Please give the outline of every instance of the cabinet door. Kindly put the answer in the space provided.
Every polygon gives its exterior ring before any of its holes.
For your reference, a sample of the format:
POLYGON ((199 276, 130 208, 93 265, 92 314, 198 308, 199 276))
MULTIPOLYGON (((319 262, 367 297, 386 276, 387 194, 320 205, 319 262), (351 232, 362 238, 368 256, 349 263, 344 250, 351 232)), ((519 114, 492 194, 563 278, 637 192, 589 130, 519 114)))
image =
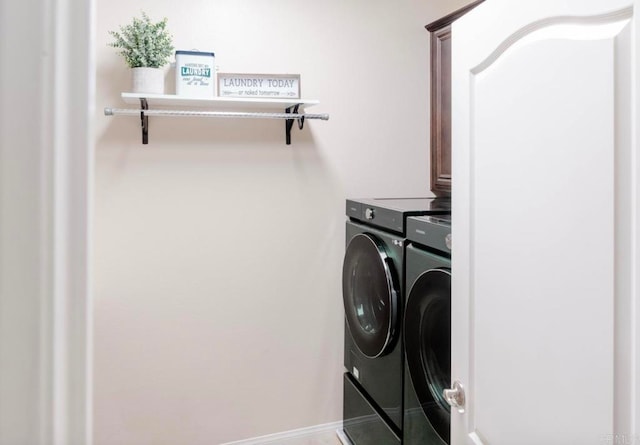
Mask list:
POLYGON ((479 4, 485 0, 476 0, 471 3, 427 25, 426 29, 431 33, 430 41, 430 85, 430 109, 431 113, 430 124, 430 163, 431 191, 437 196, 451 196, 451 54, 451 24, 479 4))
POLYGON ((640 338, 637 327, 640 293, 637 282, 639 253, 640 170, 637 127, 638 115, 638 0, 493 0, 483 3, 453 24, 452 67, 453 226, 452 277, 452 381, 459 380, 465 389, 464 413, 452 409, 452 444, 544 445, 640 443, 637 373, 640 338))
POLYGON ((430 139, 431 143, 430 149, 431 175, 431 191, 437 196, 450 196, 451 192, 451 76, 451 27, 450 23, 444 26, 433 29, 427 27, 431 33, 431 113, 430 139))

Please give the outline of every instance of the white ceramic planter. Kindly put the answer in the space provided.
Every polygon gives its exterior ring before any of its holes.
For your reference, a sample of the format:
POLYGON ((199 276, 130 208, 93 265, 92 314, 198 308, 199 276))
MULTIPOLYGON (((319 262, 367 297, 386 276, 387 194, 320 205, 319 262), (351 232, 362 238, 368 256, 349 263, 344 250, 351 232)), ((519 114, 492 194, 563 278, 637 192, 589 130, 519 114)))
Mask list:
POLYGON ((164 72, 161 68, 139 67, 137 68, 132 68, 132 93, 164 94, 164 72))

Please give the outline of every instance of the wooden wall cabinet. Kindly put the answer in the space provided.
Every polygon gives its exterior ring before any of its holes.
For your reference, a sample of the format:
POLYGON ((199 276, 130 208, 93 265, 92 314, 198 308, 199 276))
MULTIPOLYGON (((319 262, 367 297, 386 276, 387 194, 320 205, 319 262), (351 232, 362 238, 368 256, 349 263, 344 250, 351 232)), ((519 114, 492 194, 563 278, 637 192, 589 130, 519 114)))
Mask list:
POLYGON ((483 1, 478 0, 430 24, 426 25, 426 29, 431 33, 430 48, 431 52, 430 61, 431 83, 430 93, 431 112, 430 135, 431 191, 437 196, 450 196, 452 175, 451 174, 451 23, 483 1))

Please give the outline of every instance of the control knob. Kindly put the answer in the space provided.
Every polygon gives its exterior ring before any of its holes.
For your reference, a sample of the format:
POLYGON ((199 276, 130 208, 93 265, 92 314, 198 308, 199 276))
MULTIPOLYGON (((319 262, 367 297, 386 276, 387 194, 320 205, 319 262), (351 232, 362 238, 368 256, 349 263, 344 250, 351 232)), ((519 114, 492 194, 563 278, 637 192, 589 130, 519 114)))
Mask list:
POLYGON ((371 208, 366 208, 365 211, 365 217, 367 220, 371 220, 374 219, 374 210, 371 208))

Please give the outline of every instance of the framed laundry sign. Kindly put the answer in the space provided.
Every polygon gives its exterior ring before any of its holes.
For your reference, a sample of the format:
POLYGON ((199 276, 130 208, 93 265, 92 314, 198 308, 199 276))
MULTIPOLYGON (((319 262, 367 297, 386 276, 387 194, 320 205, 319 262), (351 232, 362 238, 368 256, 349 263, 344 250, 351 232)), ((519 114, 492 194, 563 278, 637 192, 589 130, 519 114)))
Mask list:
POLYGON ((223 97, 266 98, 272 98, 295 99, 300 98, 300 75, 296 74, 253 74, 231 73, 217 73, 218 96, 223 97))

